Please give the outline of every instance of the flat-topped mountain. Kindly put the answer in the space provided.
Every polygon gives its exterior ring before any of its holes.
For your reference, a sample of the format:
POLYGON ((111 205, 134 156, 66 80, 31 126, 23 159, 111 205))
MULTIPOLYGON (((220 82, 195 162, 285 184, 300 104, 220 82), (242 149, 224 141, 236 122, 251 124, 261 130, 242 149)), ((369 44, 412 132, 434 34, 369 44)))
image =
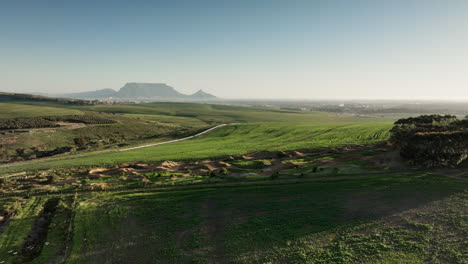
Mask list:
POLYGON ((61 94, 56 96, 71 98, 90 99, 101 99, 126 100, 134 100, 151 101, 166 100, 185 101, 208 100, 214 100, 218 97, 200 90, 192 95, 188 95, 178 92, 175 88, 163 83, 142 83, 130 82, 132 83, 127 83, 118 91, 111 89, 104 89, 93 91, 79 93, 61 94))
POLYGON ((117 92, 116 97, 123 98, 136 98, 140 97, 147 98, 157 97, 164 98, 179 98, 188 96, 178 92, 174 88, 163 83, 127 83, 117 92))

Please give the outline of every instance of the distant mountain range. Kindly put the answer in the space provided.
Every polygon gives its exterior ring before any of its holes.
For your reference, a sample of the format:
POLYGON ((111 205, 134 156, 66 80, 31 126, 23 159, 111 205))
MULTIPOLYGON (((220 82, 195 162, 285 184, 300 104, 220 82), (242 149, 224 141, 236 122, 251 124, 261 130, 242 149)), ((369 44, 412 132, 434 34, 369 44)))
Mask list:
POLYGON ((161 100, 180 101, 195 101, 214 100, 219 99, 213 95, 200 90, 193 94, 188 95, 178 92, 175 88, 163 83, 133 83, 127 83, 118 91, 111 89, 102 89, 94 91, 76 93, 60 94, 50 95, 53 96, 66 98, 87 99, 116 100, 119 101, 157 101, 161 100))

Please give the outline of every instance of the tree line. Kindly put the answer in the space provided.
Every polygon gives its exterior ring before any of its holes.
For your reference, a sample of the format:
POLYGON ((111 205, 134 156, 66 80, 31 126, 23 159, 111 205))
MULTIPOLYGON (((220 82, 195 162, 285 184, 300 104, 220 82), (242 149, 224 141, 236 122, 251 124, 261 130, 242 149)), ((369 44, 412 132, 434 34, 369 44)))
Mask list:
POLYGON ((20 118, 8 119, 0 120, 0 130, 13 129, 21 129, 38 128, 59 127, 58 122, 84 123, 85 124, 112 124, 117 122, 110 119, 103 118, 95 115, 65 115, 63 116, 48 116, 42 117, 20 118))

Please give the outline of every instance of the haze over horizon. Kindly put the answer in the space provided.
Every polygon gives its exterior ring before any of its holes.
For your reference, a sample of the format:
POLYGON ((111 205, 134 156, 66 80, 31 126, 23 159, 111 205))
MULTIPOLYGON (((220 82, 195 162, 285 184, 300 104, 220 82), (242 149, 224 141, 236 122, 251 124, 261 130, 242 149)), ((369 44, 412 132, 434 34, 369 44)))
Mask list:
POLYGON ((308 99, 448 99, 468 100, 468 17, 468 1, 460 0, 439 1, 435 0, 356 1, 334 0, 323 1, 303 0, 281 1, 277 0, 223 1, 206 0, 196 1, 84 1, 27 1, 2 3, 0 11, 0 91, 23 92, 70 93, 109 88, 117 90, 128 82, 143 82, 166 83, 181 92, 190 94, 200 89, 223 98, 308 99))

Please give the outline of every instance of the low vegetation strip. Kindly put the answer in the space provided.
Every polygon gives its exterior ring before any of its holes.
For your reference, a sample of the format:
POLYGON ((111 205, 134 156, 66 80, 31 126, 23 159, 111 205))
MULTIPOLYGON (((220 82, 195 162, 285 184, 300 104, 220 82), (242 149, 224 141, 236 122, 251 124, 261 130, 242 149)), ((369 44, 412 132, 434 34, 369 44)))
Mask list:
POLYGON ((0 130, 9 129, 39 128, 52 127, 56 127, 60 126, 57 122, 67 122, 89 124, 113 124, 117 121, 96 116, 97 115, 66 115, 60 116, 58 115, 56 116, 32 117, 28 118, 0 119, 0 130))
POLYGON ((310 178, 299 178, 266 180, 250 181, 240 181, 211 183, 202 183, 182 185, 162 186, 149 186, 145 187, 135 186, 126 186, 118 188, 108 189, 78 190, 53 191, 41 192, 32 194, 28 193, 0 194, 0 199, 9 199, 13 197, 18 197, 22 196, 29 197, 51 197, 69 195, 67 196, 83 195, 95 193, 130 193, 155 192, 173 190, 196 189, 223 188, 234 188, 240 186, 272 185, 282 184, 286 186, 292 184, 297 184, 315 182, 320 182, 333 180, 360 179, 371 177, 374 178, 383 177, 387 177, 392 175, 399 176, 407 175, 408 176, 414 175, 414 172, 406 171, 401 172, 385 173, 380 172, 378 173, 365 173, 358 175, 352 175, 329 176, 310 178))

